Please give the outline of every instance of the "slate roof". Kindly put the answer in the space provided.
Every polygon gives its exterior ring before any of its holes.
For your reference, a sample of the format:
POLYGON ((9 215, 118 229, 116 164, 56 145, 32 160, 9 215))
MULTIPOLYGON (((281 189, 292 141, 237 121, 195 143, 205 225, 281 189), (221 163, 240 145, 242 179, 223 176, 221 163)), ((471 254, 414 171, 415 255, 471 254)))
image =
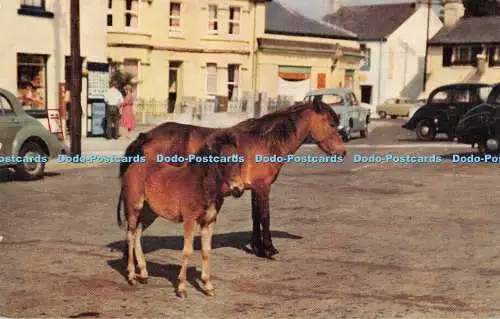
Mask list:
POLYGON ((414 3, 398 3, 394 4, 383 4, 363 5, 343 6, 333 14, 324 15, 323 20, 327 22, 351 31, 358 34, 360 40, 384 40, 409 18, 416 11, 414 3))
POLYGON ((292 10, 285 7, 277 2, 273 1, 266 4, 265 33, 302 36, 342 39, 350 39, 357 40, 358 38, 356 34, 334 25, 330 25, 326 23, 308 18, 292 10))
POLYGON ((453 26, 447 27, 443 27, 433 38, 429 40, 429 44, 439 45, 440 44, 471 44, 494 43, 500 43, 500 16, 490 16, 486 17, 475 17, 463 18, 456 22, 453 26))

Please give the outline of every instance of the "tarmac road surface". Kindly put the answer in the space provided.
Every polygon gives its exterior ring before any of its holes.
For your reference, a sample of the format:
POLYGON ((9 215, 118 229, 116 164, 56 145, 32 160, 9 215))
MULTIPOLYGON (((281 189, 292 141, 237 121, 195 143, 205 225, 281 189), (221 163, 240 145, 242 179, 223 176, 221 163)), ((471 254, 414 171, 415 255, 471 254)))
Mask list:
MULTIPOLYGON (((321 164, 287 163, 271 192, 271 225, 275 245, 281 252, 281 261, 265 260, 246 253, 251 227, 249 191, 241 199, 228 199, 223 207, 216 226, 211 257, 211 271, 216 289, 216 297, 205 297, 199 290, 201 258, 198 250, 194 253, 187 276, 194 285, 188 286, 188 299, 180 300, 173 294, 182 247, 182 226, 158 219, 142 238, 150 275, 149 284, 130 287, 123 276, 125 264, 121 258, 126 233, 116 226, 115 213, 119 185, 117 166, 69 169, 54 166, 45 180, 34 182, 12 182, 4 172, 0 188, 0 285, 0 317, 24 317, 237 318, 500 318, 500 210, 498 164, 470 164, 451 163, 445 155, 469 150, 451 146, 398 141, 398 136, 408 134, 389 120, 389 124, 375 128, 366 140, 354 140, 348 143, 348 156, 342 164, 321 164), (441 155, 444 160, 440 163, 406 165, 398 163, 352 163, 356 154, 375 154, 382 156, 388 153, 405 156, 441 155), (397 147, 413 143, 418 146, 397 147), (379 145, 395 145, 383 149, 379 145)), ((307 146, 298 151, 303 155, 320 155, 315 146, 307 146)), ((198 236, 194 249, 200 249, 198 236)))

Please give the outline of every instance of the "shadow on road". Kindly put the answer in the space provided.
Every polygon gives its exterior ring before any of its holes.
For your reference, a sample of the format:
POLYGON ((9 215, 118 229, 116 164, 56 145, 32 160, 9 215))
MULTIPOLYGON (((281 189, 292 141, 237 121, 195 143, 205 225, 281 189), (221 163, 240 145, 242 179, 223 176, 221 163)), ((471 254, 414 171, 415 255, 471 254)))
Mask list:
MULTIPOLYGON (((15 178, 15 174, 12 170, 5 168, 0 168, 0 183, 9 182, 20 181, 22 181, 15 178)), ((50 177, 59 176, 60 174, 61 173, 53 172, 47 172, 43 175, 46 177, 50 177)))
POLYGON ((415 137, 413 138, 399 138, 396 140, 402 142, 406 142, 425 143, 448 142, 452 142, 453 140, 446 137, 439 137, 441 138, 436 137, 434 140, 430 141, 425 141, 417 140, 419 139, 415 137))
MULTIPOLYGON (((184 236, 142 236, 142 247, 145 254, 162 249, 167 249, 181 251, 183 247, 184 236)), ((224 234, 214 234, 212 238, 212 249, 229 247, 238 249, 250 253, 252 252, 246 247, 251 236, 251 232, 233 232, 224 234)), ((167 278, 176 288, 177 279, 180 269, 180 265, 176 264, 167 264, 165 265, 147 261, 147 267, 149 276, 167 278)), ((127 274, 126 270, 127 264, 126 240, 109 243, 107 247, 111 249, 121 251, 124 253, 121 258, 107 261, 108 265, 126 278, 127 274)), ((189 267, 187 271, 188 282, 201 292, 204 291, 195 278, 200 278, 201 274, 195 267, 189 267)), ((272 238, 301 239, 304 237, 281 231, 272 231, 272 238)), ((198 252, 201 248, 201 243, 200 236, 194 237, 194 249, 198 252)))

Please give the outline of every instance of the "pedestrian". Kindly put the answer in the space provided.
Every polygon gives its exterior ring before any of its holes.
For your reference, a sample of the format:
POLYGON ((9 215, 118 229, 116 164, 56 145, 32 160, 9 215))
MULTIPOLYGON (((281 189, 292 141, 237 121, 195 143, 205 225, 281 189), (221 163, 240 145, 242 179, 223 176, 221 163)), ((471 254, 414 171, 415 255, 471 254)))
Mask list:
POLYGON ((134 98, 133 93, 133 89, 131 85, 125 85, 125 93, 126 95, 123 102, 121 106, 121 116, 120 123, 123 127, 127 129, 127 133, 126 138, 131 140, 131 131, 135 129, 136 125, 135 114, 134 98))
POLYGON ((65 116, 65 126, 67 134, 68 135, 70 135, 71 119, 71 111, 72 113, 71 106, 71 93, 69 87, 66 87, 65 90, 64 101, 66 109, 65 116))
POLYGON ((120 114, 120 107, 123 102, 123 96, 120 91, 116 87, 116 81, 111 80, 109 86, 110 84, 109 90, 105 93, 106 113, 106 122, 105 137, 108 139, 118 139, 120 135, 119 136, 120 114))

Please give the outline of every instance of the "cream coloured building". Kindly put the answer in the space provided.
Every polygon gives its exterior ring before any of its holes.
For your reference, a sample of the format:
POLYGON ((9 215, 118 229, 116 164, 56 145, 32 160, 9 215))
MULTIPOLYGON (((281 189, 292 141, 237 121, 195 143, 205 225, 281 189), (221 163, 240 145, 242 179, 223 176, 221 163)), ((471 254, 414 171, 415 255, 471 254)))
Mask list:
POLYGON ((137 95, 144 98, 169 99, 169 112, 175 111, 180 99, 187 97, 205 98, 218 97, 224 110, 225 101, 240 98, 245 91, 259 91, 270 97, 287 94, 295 87, 300 92, 326 86, 351 85, 358 91, 359 63, 359 45, 355 34, 314 21, 294 13, 274 2, 241 0, 216 0, 212 1, 190 0, 108 0, 108 61, 121 63, 122 70, 133 74, 137 85, 137 95))
POLYGON ((469 82, 480 82, 492 84, 500 81, 500 35, 498 31, 500 27, 500 16, 476 17, 463 18, 464 12, 464 7, 461 0, 446 0, 444 4, 444 27, 428 42, 429 52, 427 61, 428 69, 428 80, 424 94, 426 98, 432 90, 442 85, 454 83, 469 82))
MULTIPOLYGON (((0 32, 2 40, 2 50, 0 50, 0 68, 2 72, 0 79, 0 86, 18 95, 25 109, 47 126, 47 110, 55 110, 66 111, 63 99, 65 83, 69 74, 66 64, 69 63, 70 49, 70 1, 56 0, 1 0, 0 5, 0 32)), ((84 66, 103 68, 107 62, 106 43, 106 18, 102 13, 106 8, 106 3, 101 0, 86 0, 80 1, 81 45, 81 55, 84 59, 84 66)), ((91 127, 90 112, 87 103, 89 96, 87 77, 83 81, 82 101, 83 115, 82 135, 86 136, 91 127)))

